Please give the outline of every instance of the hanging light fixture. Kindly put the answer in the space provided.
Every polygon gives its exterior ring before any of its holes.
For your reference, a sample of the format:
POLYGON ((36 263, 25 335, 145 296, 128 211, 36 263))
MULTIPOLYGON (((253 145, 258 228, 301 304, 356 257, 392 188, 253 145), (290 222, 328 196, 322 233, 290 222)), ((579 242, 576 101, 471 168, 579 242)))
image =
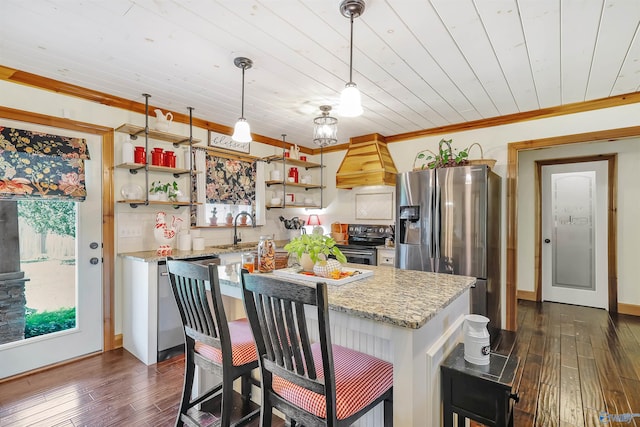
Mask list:
POLYGON ((337 143, 337 119, 328 115, 331 110, 331 106, 324 105, 320 107, 323 115, 314 118, 314 128, 313 143, 322 147, 337 143))
POLYGON ((353 66, 353 26, 354 18, 361 16, 364 11, 365 5, 364 0, 344 0, 340 5, 340 10, 343 16, 350 18, 350 26, 351 30, 350 37, 350 62, 349 81, 345 86, 341 94, 339 112, 340 115, 347 117, 355 117, 361 115, 363 111, 361 103, 361 96, 360 92, 352 78, 353 66))
POLYGON ((236 123, 234 128, 234 132, 231 139, 237 142, 247 143, 252 141, 249 123, 247 121, 244 117, 244 102, 245 70, 252 67, 252 60, 244 57, 236 57, 233 62, 237 67, 242 69, 242 93, 241 116, 236 123))

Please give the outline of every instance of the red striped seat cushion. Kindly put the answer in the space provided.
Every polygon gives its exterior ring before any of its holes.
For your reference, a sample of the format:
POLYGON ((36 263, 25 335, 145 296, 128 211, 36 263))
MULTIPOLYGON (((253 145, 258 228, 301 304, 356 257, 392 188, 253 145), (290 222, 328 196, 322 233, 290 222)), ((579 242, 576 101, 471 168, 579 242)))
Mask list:
MULTIPOLYGON (((231 338, 232 356, 233 366, 240 366, 257 360, 257 351, 252 333, 247 319, 243 318, 228 323, 229 330, 231 338)), ((219 364, 222 364, 222 352, 218 349, 196 340, 195 347, 195 351, 205 357, 219 364)))
MULTIPOLYGON (((368 405, 385 392, 393 385, 393 368, 392 364, 369 355, 333 344, 333 352, 336 383, 336 412, 338 420, 347 418, 368 405)), ((324 396, 310 391, 274 375, 273 380, 273 388, 276 393, 285 399, 311 413, 322 418, 326 418, 326 405, 324 396)), ((322 368, 320 343, 313 343, 312 350, 316 369, 320 380, 324 377, 322 368)))

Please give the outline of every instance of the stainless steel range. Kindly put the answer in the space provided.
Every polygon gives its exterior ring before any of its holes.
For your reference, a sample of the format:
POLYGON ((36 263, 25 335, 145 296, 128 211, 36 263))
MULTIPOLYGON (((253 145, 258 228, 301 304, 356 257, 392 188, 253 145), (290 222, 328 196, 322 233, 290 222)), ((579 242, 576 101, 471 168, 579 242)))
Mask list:
POLYGON ((387 225, 348 224, 348 245, 341 244, 337 245, 346 257, 349 263, 353 263, 369 265, 377 265, 377 251, 376 246, 381 246, 385 244, 385 239, 394 237, 392 226, 387 225))

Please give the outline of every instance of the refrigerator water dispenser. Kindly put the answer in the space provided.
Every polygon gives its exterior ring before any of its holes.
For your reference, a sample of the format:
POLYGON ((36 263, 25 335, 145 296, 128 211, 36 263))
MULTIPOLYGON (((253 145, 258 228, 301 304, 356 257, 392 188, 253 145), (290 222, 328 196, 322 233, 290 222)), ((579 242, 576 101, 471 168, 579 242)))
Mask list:
POLYGON ((401 206, 399 210, 399 224, 400 228, 399 232, 400 240, 399 242, 403 244, 421 244, 420 210, 420 206, 401 206))

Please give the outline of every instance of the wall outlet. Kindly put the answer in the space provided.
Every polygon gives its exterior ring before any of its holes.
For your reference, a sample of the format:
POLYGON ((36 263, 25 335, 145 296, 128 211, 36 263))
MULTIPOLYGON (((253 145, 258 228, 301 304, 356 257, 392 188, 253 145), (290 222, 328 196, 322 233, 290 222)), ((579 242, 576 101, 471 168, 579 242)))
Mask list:
POLYGON ((123 238, 140 237, 142 236, 142 226, 138 224, 123 224, 119 226, 119 237, 123 238))

